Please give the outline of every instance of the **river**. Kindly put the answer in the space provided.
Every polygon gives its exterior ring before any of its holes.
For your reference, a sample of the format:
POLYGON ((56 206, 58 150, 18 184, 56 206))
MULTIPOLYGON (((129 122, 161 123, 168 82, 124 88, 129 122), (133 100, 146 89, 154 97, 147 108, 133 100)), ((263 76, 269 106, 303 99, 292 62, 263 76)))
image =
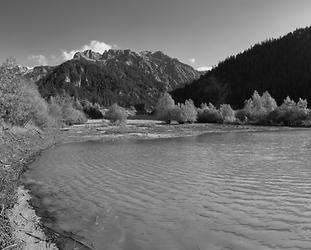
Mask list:
POLYGON ((311 130, 302 129, 285 131, 211 133, 194 137, 142 140, 120 140, 108 142, 92 141, 63 144, 44 152, 30 167, 25 175, 28 182, 36 183, 37 188, 32 192, 39 192, 43 198, 42 202, 55 217, 54 226, 74 234, 93 244, 95 249, 160 250, 230 250, 311 249, 311 130))

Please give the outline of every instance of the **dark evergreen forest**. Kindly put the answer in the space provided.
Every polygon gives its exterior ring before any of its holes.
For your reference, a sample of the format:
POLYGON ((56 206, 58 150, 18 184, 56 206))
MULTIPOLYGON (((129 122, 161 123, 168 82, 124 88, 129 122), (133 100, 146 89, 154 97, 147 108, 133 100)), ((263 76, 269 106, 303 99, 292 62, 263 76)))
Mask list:
POLYGON ((260 93, 267 91, 274 97, 278 104, 282 103, 283 99, 289 96, 296 100, 300 97, 311 103, 311 27, 299 29, 280 38, 276 39, 270 39, 254 46, 243 52, 228 58, 221 62, 213 69, 190 84, 176 90, 171 93, 176 102, 183 102, 187 99, 192 99, 196 105, 211 102, 217 105, 224 103, 229 103, 235 108, 241 108, 248 97, 256 90, 260 93))

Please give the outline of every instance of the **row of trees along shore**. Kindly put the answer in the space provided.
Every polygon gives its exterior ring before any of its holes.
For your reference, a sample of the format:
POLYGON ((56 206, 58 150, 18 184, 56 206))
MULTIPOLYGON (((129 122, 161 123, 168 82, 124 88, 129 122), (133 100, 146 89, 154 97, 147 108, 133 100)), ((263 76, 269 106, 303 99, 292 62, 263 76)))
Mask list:
POLYGON ((246 100, 242 109, 237 110, 233 110, 230 104, 223 104, 218 108, 211 103, 207 104, 203 102, 200 107, 196 108, 192 100, 188 100, 183 104, 176 104, 170 95, 166 93, 160 98, 156 106, 157 118, 169 124, 174 121, 181 124, 186 123, 191 123, 195 122, 202 123, 215 123, 238 124, 270 125, 297 126, 311 126, 311 113, 306 100, 299 98, 297 103, 288 96, 279 107, 273 97, 266 91, 261 95, 255 90, 250 99, 246 100))

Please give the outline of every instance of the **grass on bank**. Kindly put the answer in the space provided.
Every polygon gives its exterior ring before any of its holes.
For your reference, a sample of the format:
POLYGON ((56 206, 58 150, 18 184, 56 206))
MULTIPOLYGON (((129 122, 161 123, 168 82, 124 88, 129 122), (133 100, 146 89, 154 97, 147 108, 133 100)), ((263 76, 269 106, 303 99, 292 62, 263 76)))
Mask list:
POLYGON ((0 209, 1 213, 0 218, 0 249, 17 244, 16 247, 9 249, 21 249, 23 243, 17 241, 14 237, 13 232, 8 217, 8 209, 11 209, 15 204, 17 198, 16 193, 19 177, 23 170, 25 164, 31 155, 38 151, 51 145, 54 141, 55 132, 52 129, 44 131, 35 126, 29 124, 24 127, 12 126, 8 129, 7 126, 3 127, 0 127, 0 209))

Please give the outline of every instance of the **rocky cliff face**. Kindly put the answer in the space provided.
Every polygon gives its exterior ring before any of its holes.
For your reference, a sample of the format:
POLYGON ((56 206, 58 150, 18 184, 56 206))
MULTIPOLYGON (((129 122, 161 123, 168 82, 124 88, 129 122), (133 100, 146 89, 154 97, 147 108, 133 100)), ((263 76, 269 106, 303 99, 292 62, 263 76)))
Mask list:
POLYGON ((101 56, 102 56, 101 54, 97 52, 93 52, 92 50, 87 50, 83 52, 79 52, 75 53, 74 58, 74 59, 78 59, 95 60, 100 60, 101 56))
POLYGON ((166 91, 170 91, 189 83, 200 77, 201 73, 190 66, 182 63, 176 59, 171 58, 160 51, 154 52, 146 51, 138 53, 130 50, 111 50, 107 51, 102 54, 88 50, 83 52, 77 52, 73 59, 53 68, 37 68, 38 73, 37 82, 41 93, 46 97, 54 94, 66 92, 81 99, 85 99, 105 105, 109 105, 114 102, 127 106, 131 105, 144 104, 147 106, 153 106, 160 94, 166 91))

